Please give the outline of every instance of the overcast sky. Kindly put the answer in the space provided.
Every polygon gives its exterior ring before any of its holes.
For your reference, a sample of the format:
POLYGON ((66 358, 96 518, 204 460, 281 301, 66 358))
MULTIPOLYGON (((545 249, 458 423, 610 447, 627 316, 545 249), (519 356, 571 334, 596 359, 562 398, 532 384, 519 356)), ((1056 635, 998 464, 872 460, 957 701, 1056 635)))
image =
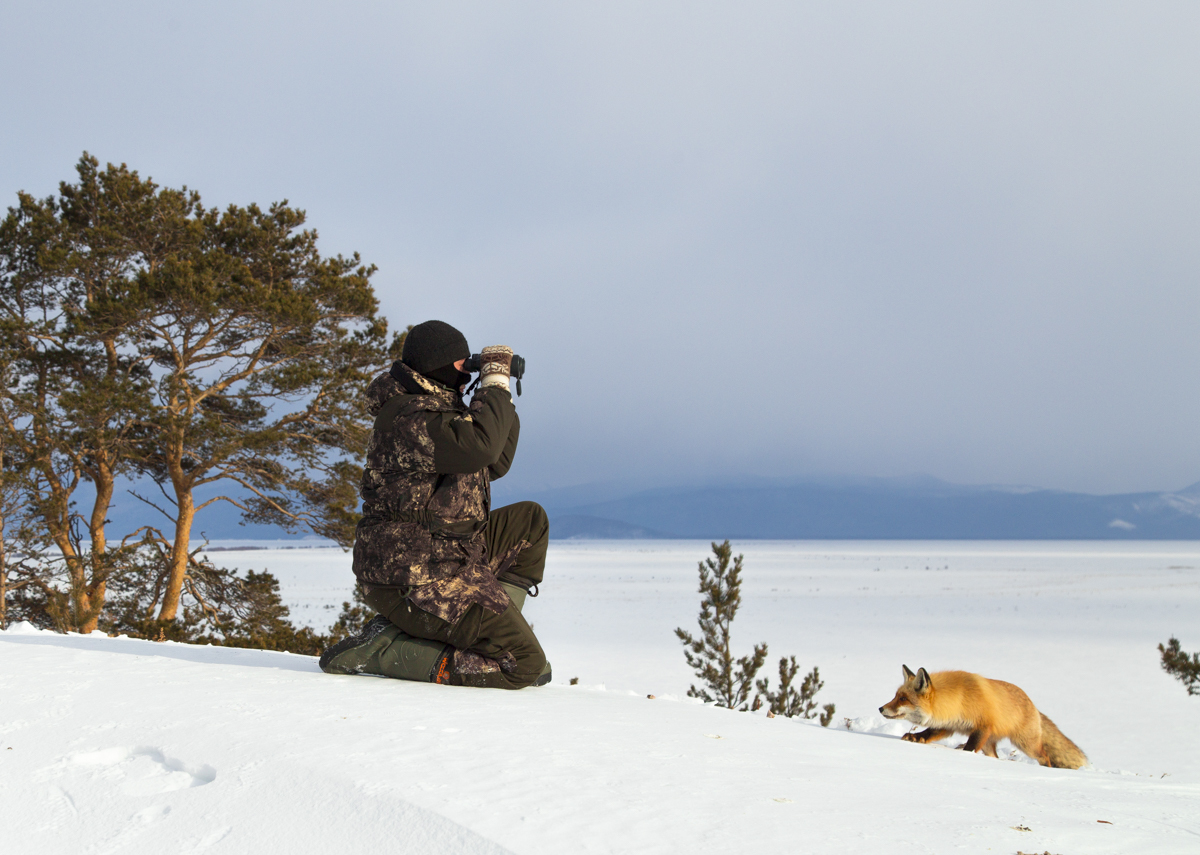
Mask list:
POLYGON ((1200 3, 848 3, 556 2, 103 4, 3 1, 0 7, 0 195, 11 206, 18 189, 49 196, 85 150, 168 185, 197 188, 209 206, 287 199, 307 211, 327 253, 358 253, 380 268, 374 283, 393 327, 437 317, 462 328, 473 348, 508 343, 529 360, 513 486, 529 490, 613 479, 642 484, 698 483, 746 477, 931 475, 960 483, 1008 483, 1097 492, 1178 489, 1200 478, 1200 3))

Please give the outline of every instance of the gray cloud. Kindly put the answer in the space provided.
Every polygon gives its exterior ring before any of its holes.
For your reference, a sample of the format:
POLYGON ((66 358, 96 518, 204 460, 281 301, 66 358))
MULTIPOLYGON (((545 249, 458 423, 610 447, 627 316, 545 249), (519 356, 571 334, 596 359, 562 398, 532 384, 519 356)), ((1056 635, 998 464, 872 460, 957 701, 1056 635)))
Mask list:
POLYGON ((381 268, 375 283, 393 325, 438 317, 461 326, 473 345, 507 342, 529 358, 516 486, 554 486, 600 479, 694 481, 742 475, 930 473, 950 480, 1024 483, 1096 491, 1176 488, 1200 479, 1200 338, 1194 331, 1200 312, 1200 59, 1195 48, 1200 11, 1193 3, 477 4, 446 7, 382 4, 231 3, 176 10, 156 4, 46 4, 0 11, 4 72, 3 192, 50 193, 85 149, 171 184, 198 187, 209 204, 287 199, 307 209, 327 251, 358 252, 381 268))

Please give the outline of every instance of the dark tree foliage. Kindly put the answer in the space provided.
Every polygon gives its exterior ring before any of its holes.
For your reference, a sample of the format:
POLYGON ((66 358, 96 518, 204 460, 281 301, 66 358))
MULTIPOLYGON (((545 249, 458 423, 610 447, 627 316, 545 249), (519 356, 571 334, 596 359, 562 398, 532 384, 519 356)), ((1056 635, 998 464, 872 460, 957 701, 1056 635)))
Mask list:
POLYGON ((343 602, 341 611, 338 618, 332 626, 328 635, 329 645, 352 635, 357 635, 376 614, 365 602, 361 587, 356 583, 353 593, 353 602, 343 602))
POLYGON ((1161 654, 1161 662, 1163 670, 1180 680, 1186 687, 1189 695, 1200 695, 1200 654, 1196 653, 1188 654, 1181 650, 1181 645, 1178 639, 1172 637, 1166 646, 1159 644, 1158 648, 1161 654))
POLYGON ((181 617, 162 621, 157 615, 167 584, 169 569, 169 553, 159 538, 151 534, 143 542, 140 548, 112 579, 107 607, 99 627, 110 634, 126 634, 136 637, 181 641, 194 641, 201 636, 229 628, 248 616, 252 599, 236 571, 218 567, 199 555, 202 547, 192 551, 181 604, 181 617))
MULTIPOLYGON (((802 680, 798 691, 793 683, 799 671, 799 667, 793 655, 779 660, 779 689, 774 692, 770 691, 768 679, 764 678, 756 681, 757 694, 753 708, 758 709, 766 701, 769 711, 776 715, 809 719, 818 717, 815 697, 824 685, 815 666, 802 680)), ((824 728, 830 724, 836 710, 835 704, 829 703, 823 706, 818 719, 824 728)))
MULTIPOLYGON (((48 628, 55 627, 55 622, 45 607, 47 599, 56 593, 46 582, 38 552, 40 541, 34 519, 26 502, 28 471, 19 457, 8 452, 4 431, 0 428, 0 629, 6 628, 10 621, 9 600, 19 604, 12 612, 13 617, 23 621, 25 611, 38 612, 38 625, 48 628), (34 602, 42 602, 41 607, 35 606, 34 602)), ((55 610, 61 613, 65 608, 65 599, 59 598, 55 610)), ((0 398, 0 408, 6 405, 0 398)))
POLYGON ((741 573, 743 556, 739 555, 731 561, 731 546, 728 539, 722 544, 711 543, 715 558, 709 558, 699 564, 699 592, 702 597, 699 617, 700 637, 696 638, 681 627, 674 631, 683 644, 686 662, 703 682, 702 687, 690 686, 687 695, 731 709, 746 710, 756 674, 763 664, 767 654, 766 643, 755 645, 751 655, 734 659, 731 649, 731 625, 741 604, 741 573))
POLYGON ((219 634, 202 635, 195 640, 200 643, 217 643, 229 646, 284 651, 318 656, 324 646, 326 640, 308 627, 296 628, 289 619, 289 608, 281 603, 277 580, 271 573, 251 571, 239 583, 241 597, 236 621, 222 627, 219 634))
POLYGON ((291 623, 289 608, 282 603, 277 579, 268 572, 248 571, 243 577, 238 571, 214 566, 195 549, 191 557, 192 565, 181 601, 181 615, 173 620, 162 620, 156 617, 157 607, 165 588, 168 569, 167 556, 156 544, 139 550, 137 560, 129 564, 125 572, 113 579, 112 594, 101 628, 106 632, 150 639, 283 651, 318 656, 325 648, 360 629, 374 615, 361 600, 361 593, 356 587, 353 605, 347 602, 329 634, 291 623))

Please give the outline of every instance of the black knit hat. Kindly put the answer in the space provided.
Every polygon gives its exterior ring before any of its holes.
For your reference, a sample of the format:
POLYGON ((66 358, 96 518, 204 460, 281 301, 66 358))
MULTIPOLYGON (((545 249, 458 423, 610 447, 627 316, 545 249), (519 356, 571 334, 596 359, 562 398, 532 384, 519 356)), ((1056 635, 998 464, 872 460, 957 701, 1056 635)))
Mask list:
POLYGON ((468 358, 471 354, 467 341, 462 333, 447 323, 437 320, 430 320, 414 326, 407 334, 401 353, 401 361, 417 372, 423 374, 451 364, 459 360, 468 358))

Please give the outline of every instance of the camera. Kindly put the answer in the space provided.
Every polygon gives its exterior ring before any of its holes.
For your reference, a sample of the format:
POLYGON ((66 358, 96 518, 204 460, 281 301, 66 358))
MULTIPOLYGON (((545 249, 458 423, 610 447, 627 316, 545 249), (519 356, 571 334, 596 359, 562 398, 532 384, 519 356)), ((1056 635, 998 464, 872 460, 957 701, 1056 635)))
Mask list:
MULTIPOLYGON (((516 381, 516 392, 519 397, 521 393, 521 380, 524 374, 526 361, 522 356, 513 353, 510 365, 510 377, 516 381)), ((482 358, 480 354, 473 354, 466 359, 462 370, 469 373, 479 373, 482 366, 482 358)))

